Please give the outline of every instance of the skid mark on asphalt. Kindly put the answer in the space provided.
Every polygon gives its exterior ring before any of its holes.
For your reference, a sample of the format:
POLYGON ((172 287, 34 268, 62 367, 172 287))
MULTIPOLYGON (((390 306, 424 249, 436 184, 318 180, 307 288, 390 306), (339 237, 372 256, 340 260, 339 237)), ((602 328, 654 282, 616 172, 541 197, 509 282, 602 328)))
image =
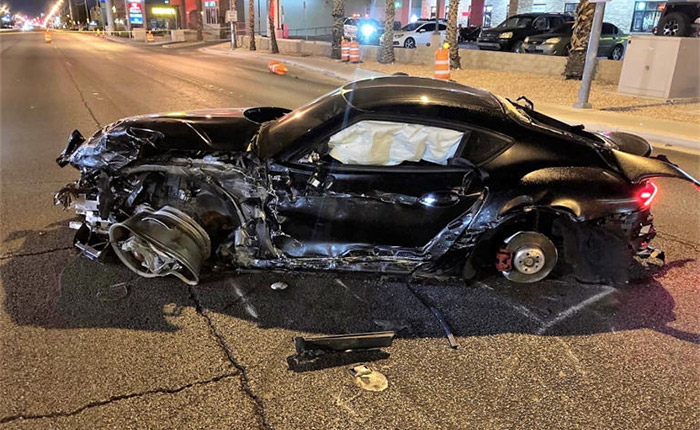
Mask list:
POLYGON ((549 329, 553 327, 584 309, 616 291, 618 291, 614 288, 609 286, 602 286, 606 290, 570 307, 556 315, 555 317, 543 323, 536 332, 536 334, 541 335, 545 334, 549 329))
POLYGON ((74 249, 74 246, 67 246, 63 247, 59 247, 40 251, 25 253, 9 254, 0 256, 0 261, 10 259, 22 257, 34 256, 52 253, 55 252, 74 249))
POLYGON ((0 424, 9 423, 18 420, 30 420, 60 418, 74 416, 88 409, 108 405, 111 403, 150 395, 161 394, 176 394, 191 388, 206 385, 237 376, 237 372, 220 375, 206 380, 193 382, 176 388, 158 388, 137 393, 133 393, 115 396, 102 400, 91 402, 73 410, 69 411, 59 411, 43 414, 20 414, 3 417, 0 418, 0 424))
POLYGON ((260 420, 260 423, 263 429, 273 429, 267 420, 266 411, 261 397, 256 394, 251 387, 250 380, 247 369, 244 365, 240 363, 231 350, 224 337, 217 329, 210 316, 208 311, 202 305, 193 286, 188 286, 190 297, 194 304, 196 310, 204 319, 208 326, 211 333, 218 343, 231 364, 238 370, 237 374, 239 375, 242 388, 248 397, 254 402, 256 414, 260 420))

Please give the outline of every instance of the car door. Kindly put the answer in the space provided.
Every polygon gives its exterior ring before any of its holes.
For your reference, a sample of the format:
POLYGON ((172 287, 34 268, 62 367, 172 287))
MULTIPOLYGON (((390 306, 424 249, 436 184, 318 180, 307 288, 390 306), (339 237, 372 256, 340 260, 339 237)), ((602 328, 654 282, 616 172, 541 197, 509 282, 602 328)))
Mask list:
POLYGON ((599 57, 608 57, 616 43, 615 40, 616 34, 616 27, 609 23, 603 23, 601 33, 597 55, 599 57))
POLYGON ((435 29, 435 25, 432 21, 423 25, 416 30, 415 34, 416 46, 426 46, 431 41, 431 36, 435 29))
POLYGON ((320 139, 302 152, 271 166, 274 186, 279 192, 277 210, 285 239, 278 245, 289 257, 337 257, 350 251, 367 250, 376 247, 399 249, 420 249, 445 230, 447 226, 474 210, 483 189, 477 169, 459 156, 472 135, 470 131, 392 119, 379 121, 375 118, 361 118, 346 127, 320 139), (425 135, 430 135, 431 148, 443 145, 443 152, 431 150, 432 155, 427 157, 428 145, 419 161, 415 157, 420 151, 418 141, 426 142, 425 135), (441 162, 435 162, 434 153, 441 153, 441 162), (367 161, 364 157, 376 157, 367 161))

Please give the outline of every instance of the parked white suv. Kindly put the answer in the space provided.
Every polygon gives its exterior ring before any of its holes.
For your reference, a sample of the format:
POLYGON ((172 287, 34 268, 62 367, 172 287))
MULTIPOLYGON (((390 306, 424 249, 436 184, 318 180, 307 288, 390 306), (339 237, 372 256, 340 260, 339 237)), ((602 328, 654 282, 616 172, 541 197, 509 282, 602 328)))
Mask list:
MULTIPOLYGON (((402 47, 412 49, 421 46, 429 46, 431 41, 431 36, 435 30, 435 20, 429 21, 418 21, 414 23, 410 23, 394 33, 393 46, 402 47)), ((439 33, 444 39, 444 34, 446 30, 446 23, 442 22, 439 22, 439 33)))

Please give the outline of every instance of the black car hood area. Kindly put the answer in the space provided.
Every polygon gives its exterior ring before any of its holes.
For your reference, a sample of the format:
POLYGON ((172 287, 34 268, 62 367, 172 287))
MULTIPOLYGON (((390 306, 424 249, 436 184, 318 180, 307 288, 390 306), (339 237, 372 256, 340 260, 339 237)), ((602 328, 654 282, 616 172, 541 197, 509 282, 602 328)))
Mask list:
POLYGON ((120 120, 101 129, 86 141, 77 131, 72 134, 68 145, 57 161, 61 166, 69 163, 80 168, 103 168, 108 171, 117 171, 141 156, 157 155, 166 152, 239 152, 246 151, 252 138, 258 133, 261 123, 283 115, 289 111, 281 108, 252 108, 244 109, 207 110, 188 112, 180 112, 133 117, 120 120))

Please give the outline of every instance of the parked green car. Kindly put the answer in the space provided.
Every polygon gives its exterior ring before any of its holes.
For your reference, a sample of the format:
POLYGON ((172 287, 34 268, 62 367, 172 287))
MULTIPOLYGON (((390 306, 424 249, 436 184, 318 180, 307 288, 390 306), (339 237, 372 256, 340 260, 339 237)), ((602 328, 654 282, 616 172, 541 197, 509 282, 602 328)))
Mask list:
MULTIPOLYGON (((568 56, 571 42, 573 22, 567 22, 561 26, 547 33, 527 37, 522 46, 523 52, 549 55, 568 56)), ((621 31, 614 25, 610 23, 603 23, 599 44, 598 53, 598 57, 606 57, 615 60, 622 60, 629 36, 621 31)))

